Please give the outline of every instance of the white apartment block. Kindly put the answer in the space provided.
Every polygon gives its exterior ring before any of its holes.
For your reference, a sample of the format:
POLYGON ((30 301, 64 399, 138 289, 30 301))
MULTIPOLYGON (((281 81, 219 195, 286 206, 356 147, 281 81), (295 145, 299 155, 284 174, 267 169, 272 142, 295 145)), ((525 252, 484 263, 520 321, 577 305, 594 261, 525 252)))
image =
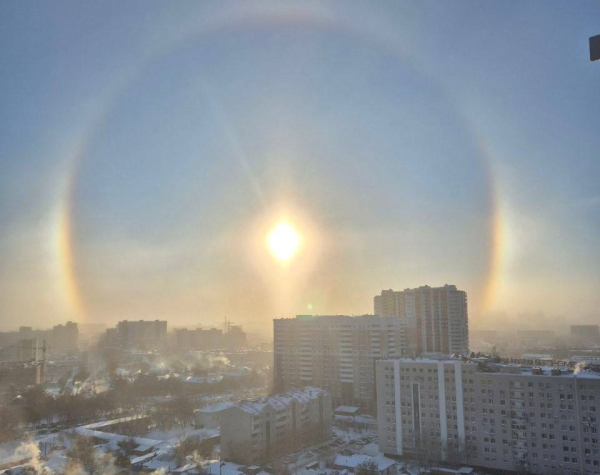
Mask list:
POLYGON ((327 392, 320 389, 309 387, 290 392, 271 396, 253 401, 241 401, 221 413, 221 459, 246 465, 261 464, 331 437, 332 408, 331 397, 327 392))
POLYGON ((420 354, 427 353, 458 354, 467 355, 469 348, 468 313, 467 297, 466 292, 459 290, 453 284, 435 288, 427 286, 401 291, 383 290, 380 295, 374 297, 374 314, 386 317, 397 317, 406 328, 408 350, 412 353, 420 354))
POLYGON ((322 388, 330 392, 335 405, 359 405, 369 412, 374 412, 376 408, 375 395, 375 360, 402 356, 405 344, 402 324, 395 318, 388 318, 370 315, 356 317, 338 316, 298 316, 293 319, 274 319, 274 382, 276 391, 284 391, 299 387, 310 386, 322 388))
POLYGON ((441 461, 462 463, 485 468, 543 474, 600 474, 600 437, 597 418, 600 414, 600 374, 597 369, 578 372, 569 369, 545 368, 468 362, 455 359, 398 359, 377 362, 377 392, 379 439, 380 450, 387 455, 411 457, 434 466, 441 461))

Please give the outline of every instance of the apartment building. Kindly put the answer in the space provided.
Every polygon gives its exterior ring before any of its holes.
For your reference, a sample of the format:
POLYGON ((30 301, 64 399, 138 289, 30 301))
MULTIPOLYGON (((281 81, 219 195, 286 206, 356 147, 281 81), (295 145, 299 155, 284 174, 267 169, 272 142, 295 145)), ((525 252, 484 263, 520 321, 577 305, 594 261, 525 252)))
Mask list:
POLYGON ((427 286, 401 291, 383 290, 380 295, 374 297, 374 313, 381 316, 398 318, 405 327, 407 350, 413 354, 433 353, 452 354, 469 354, 468 308, 466 292, 459 290, 453 285, 445 285, 437 288, 427 286))
POLYGON ((174 330, 174 336, 175 344, 178 349, 204 350, 211 349, 223 349, 236 350, 246 347, 247 337, 241 325, 229 325, 225 333, 221 330, 216 328, 204 329, 199 328, 195 329, 180 328, 174 330))
POLYGON ((246 465, 261 464, 331 437, 332 406, 330 393, 320 389, 307 387, 298 390, 252 401, 243 401, 224 410, 221 415, 221 459, 246 465))
POLYGON ((79 331, 78 324, 74 322, 69 321, 65 324, 57 325, 53 327, 52 332, 51 347, 54 354, 69 353, 78 349, 79 331))
POLYGON ((337 316, 299 316, 295 318, 274 320, 274 383, 276 391, 285 391, 295 388, 307 386, 318 387, 329 391, 335 405, 360 405, 367 413, 376 411, 375 390, 375 360, 403 356, 404 340, 403 328, 398 319, 368 315, 357 317, 335 315, 337 316))
POLYGON ((600 325, 570 325, 570 332, 571 340, 575 343, 583 344, 587 344, 600 343, 600 325))
POLYGON ((136 321, 129 321, 125 320, 118 323, 116 328, 116 332, 106 332, 116 339, 116 345, 124 349, 150 350, 166 348, 167 344, 167 321, 146 321, 142 320, 136 321))
POLYGON ((493 469, 543 474, 600 474, 600 450, 597 418, 600 412, 600 367, 583 370, 580 368, 526 367, 449 359, 398 359, 377 362, 377 395, 380 450, 386 454, 414 458, 422 464, 436 465, 442 461, 460 463, 493 469))

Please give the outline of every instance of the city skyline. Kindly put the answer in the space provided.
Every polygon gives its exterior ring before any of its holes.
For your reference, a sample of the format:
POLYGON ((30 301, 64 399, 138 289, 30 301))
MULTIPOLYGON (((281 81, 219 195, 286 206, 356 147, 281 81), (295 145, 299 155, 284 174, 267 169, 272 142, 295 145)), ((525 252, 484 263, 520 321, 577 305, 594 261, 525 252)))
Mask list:
POLYGON ((597 128, 600 70, 588 59, 587 38, 598 32, 599 4, 583 1, 577 9, 560 2, 471 4, 409 3, 299 3, 163 4, 156 2, 119 6, 3 4, 0 19, 0 58, 12 67, 0 73, 3 153, 0 168, 0 329, 58 324, 65 321, 114 323, 126 319, 167 319, 175 326, 212 325, 226 317, 250 330, 271 331, 271 319, 302 314, 371 314, 373 296, 385 290, 454 284, 468 293, 470 327, 486 329, 500 322, 518 327, 597 323, 600 279, 600 192, 598 188, 600 137, 597 128), (298 234, 294 246, 269 245, 269 235, 284 222, 298 234))

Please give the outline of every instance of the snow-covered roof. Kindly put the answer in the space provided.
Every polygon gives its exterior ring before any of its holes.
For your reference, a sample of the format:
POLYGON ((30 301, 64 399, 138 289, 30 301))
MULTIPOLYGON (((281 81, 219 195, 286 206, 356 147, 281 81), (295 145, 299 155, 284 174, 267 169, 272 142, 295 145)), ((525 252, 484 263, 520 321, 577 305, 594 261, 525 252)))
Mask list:
POLYGON ((335 459, 334 465, 341 467, 355 468, 364 463, 371 461, 373 457, 367 455, 359 454, 354 454, 350 456, 337 455, 335 459))
POLYGON ((238 470, 243 466, 233 463, 229 462, 221 462, 217 460, 217 461, 212 462, 209 466, 205 467, 205 472, 208 472, 210 474, 215 474, 219 473, 222 475, 244 475, 242 471, 238 470), (221 469, 218 467, 222 463, 221 469))
POLYGON ((397 462, 384 456, 378 456, 374 457, 362 454, 354 454, 350 456, 337 455, 335 460, 334 465, 340 467, 345 467, 350 469, 354 469, 363 464, 373 462, 377 464, 378 471, 383 471, 396 464, 397 462))
POLYGON ((359 411, 359 407, 353 406, 338 406, 335 410, 335 412, 349 414, 354 414, 359 411))
POLYGON ((215 413, 220 412, 233 406, 235 404, 231 402, 219 402, 196 410, 196 412, 205 413, 215 413))
POLYGON ((135 449, 135 451, 140 452, 145 452, 151 449, 152 449, 153 445, 145 444, 144 444, 137 446, 135 449))
POLYGON ((149 460, 156 456, 156 452, 150 452, 150 453, 137 457, 132 458, 130 461, 132 465, 145 462, 147 460, 149 460))
POLYGON ((298 402, 305 403, 311 400, 317 399, 322 394, 328 394, 324 390, 317 388, 308 387, 296 390, 289 392, 258 399, 253 401, 241 401, 234 406, 252 414, 259 415, 268 405, 277 410, 284 409, 291 405, 292 401, 296 400, 298 402))
POLYGON ((223 381, 223 376, 196 377, 188 376, 180 376, 180 380, 185 383, 194 384, 213 384, 223 381))

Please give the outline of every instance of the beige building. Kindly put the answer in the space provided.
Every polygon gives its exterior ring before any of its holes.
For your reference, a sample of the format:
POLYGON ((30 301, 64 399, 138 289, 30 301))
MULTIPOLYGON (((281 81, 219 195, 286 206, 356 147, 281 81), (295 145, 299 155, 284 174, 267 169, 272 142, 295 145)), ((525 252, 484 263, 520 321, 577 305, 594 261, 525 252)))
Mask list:
POLYGON ((386 317, 397 317, 406 328, 408 351, 413 354, 433 353, 450 354, 468 354, 469 348, 468 309, 466 292, 459 290, 453 284, 435 288, 427 286, 401 291, 383 290, 380 295, 374 297, 374 314, 386 317))
POLYGON ((379 439, 380 450, 386 454, 414 458, 423 464, 436 465, 441 461, 461 463, 493 469, 519 471, 537 474, 600 474, 600 450, 597 418, 600 411, 600 374, 597 368, 586 370, 547 368, 468 362, 455 359, 398 359, 377 362, 377 392, 379 439))
POLYGON ((404 336, 402 325, 397 319, 369 315, 357 317, 343 316, 298 316, 293 319, 274 319, 274 382, 276 391, 283 391, 305 386, 319 387, 330 392, 335 405, 359 405, 367 412, 375 412, 375 360, 403 356, 404 336))
POLYGON ((243 401, 225 410, 221 415, 221 456, 223 460, 248 465, 264 463, 306 446, 314 444, 331 437, 332 406, 331 397, 327 392, 320 389, 307 387, 306 388, 253 401, 243 401))

